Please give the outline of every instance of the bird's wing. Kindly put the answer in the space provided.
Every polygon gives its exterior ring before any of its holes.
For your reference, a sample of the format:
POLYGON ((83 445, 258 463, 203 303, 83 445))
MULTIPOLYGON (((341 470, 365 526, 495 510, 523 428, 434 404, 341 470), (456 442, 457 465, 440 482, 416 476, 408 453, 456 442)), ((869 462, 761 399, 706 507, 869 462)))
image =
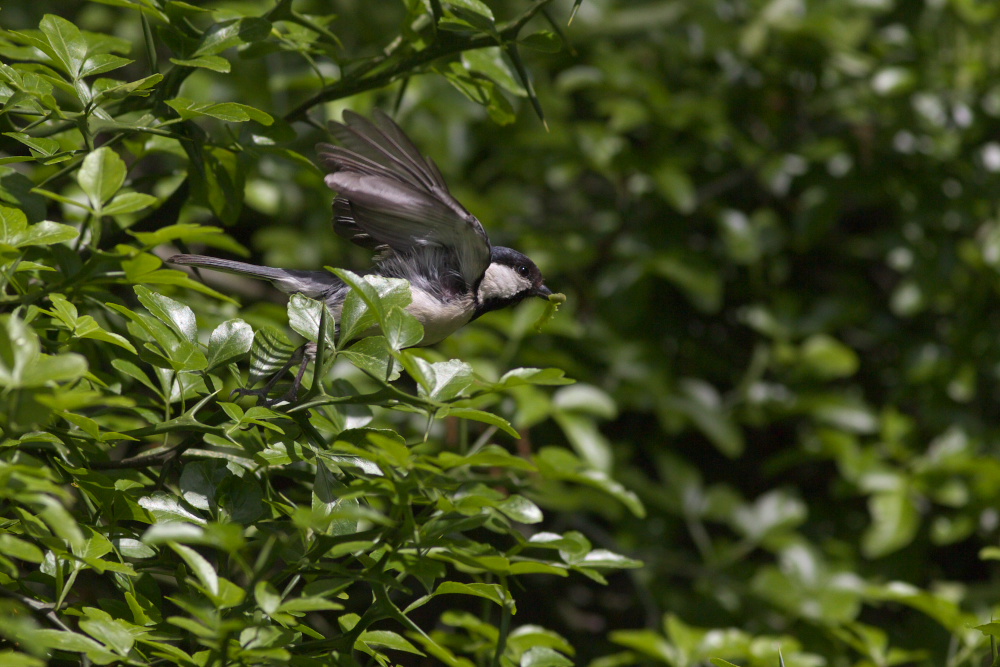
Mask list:
POLYGON ((454 268, 470 288, 480 280, 490 263, 491 246, 482 224, 451 195, 440 172, 432 160, 423 156, 398 126, 384 113, 376 111, 372 121, 346 110, 343 123, 329 122, 330 132, 341 145, 322 144, 318 146, 319 155, 330 171, 325 180, 328 186, 339 194, 334 203, 334 228, 337 233, 367 248, 386 246, 400 253, 419 253, 421 248, 432 248, 437 255, 444 248, 454 257, 454 268))

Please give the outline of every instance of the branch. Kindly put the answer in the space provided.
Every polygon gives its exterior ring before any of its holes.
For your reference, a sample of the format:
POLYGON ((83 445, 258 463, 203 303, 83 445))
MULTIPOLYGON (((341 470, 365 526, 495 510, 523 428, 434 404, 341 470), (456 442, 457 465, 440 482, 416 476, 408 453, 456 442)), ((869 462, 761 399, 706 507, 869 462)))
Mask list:
POLYGON ((466 51, 500 45, 508 41, 516 39, 521 29, 552 0, 539 0, 516 19, 506 24, 495 34, 484 34, 466 38, 455 37, 446 41, 439 41, 427 49, 415 53, 399 61, 387 68, 375 74, 367 75, 388 59, 388 55, 380 57, 367 64, 362 71, 349 78, 343 78, 305 101, 286 114, 284 118, 289 123, 306 119, 306 114, 311 108, 320 104, 350 96, 387 85, 397 78, 437 59, 466 51))

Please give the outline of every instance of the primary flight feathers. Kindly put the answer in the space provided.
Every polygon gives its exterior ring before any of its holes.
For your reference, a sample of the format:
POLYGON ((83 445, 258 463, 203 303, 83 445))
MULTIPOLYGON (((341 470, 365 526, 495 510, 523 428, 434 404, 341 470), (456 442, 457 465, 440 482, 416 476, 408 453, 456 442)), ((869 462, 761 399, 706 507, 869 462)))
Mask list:
MULTIPOLYGON (((321 161, 332 171, 325 179, 328 186, 339 194, 335 202, 335 232, 365 247, 385 246, 400 253, 419 252, 419 248, 433 246, 449 251, 452 267, 462 278, 469 289, 474 288, 490 264, 490 243, 482 224, 451 195, 436 165, 422 155, 396 124, 384 113, 376 110, 373 121, 346 110, 343 123, 329 122, 330 133, 343 145, 320 144, 318 148, 321 161)), ((441 259, 440 253, 434 253, 436 262, 441 259)))

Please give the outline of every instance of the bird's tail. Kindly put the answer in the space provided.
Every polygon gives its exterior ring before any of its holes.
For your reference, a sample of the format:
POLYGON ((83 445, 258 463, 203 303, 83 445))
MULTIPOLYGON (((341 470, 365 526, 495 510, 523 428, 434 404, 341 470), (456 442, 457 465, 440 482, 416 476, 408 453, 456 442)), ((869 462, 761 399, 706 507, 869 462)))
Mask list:
POLYGON ((336 276, 326 271, 314 271, 283 269, 256 265, 243 262, 200 255, 180 254, 168 258, 167 263, 202 268, 247 276, 269 281, 282 291, 288 293, 301 293, 307 296, 315 297, 327 294, 343 284, 336 276))

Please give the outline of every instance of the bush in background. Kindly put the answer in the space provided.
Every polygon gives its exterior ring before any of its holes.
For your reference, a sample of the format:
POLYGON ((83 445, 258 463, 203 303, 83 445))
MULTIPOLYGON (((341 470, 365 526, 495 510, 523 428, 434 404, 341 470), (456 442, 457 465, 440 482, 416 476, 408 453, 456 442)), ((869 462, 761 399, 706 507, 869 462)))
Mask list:
MULTIPOLYGON (((274 660, 337 655, 410 663, 450 660, 534 664, 799 665, 980 665, 991 661, 1000 496, 996 417, 997 173, 997 11, 990 3, 613 1, 338 3, 333 17, 325 3, 297 0, 268 6, 145 2, 4 8, 3 64, 3 159, 5 341, 4 370, 5 582, 8 640, 37 655, 152 658, 154 650, 183 650, 196 661, 274 660), (366 257, 330 235, 329 196, 311 159, 324 117, 375 106, 391 109, 497 241, 528 251, 569 302, 540 335, 532 305, 485 317, 434 349, 409 353, 386 341, 330 345, 335 379, 305 407, 267 411, 226 397, 270 356, 248 347, 293 348, 278 332, 326 340, 314 304, 270 302, 271 292, 242 282, 196 281, 159 263, 170 245, 239 254, 276 266, 365 268, 366 257), (57 63, 81 52, 71 28, 44 13, 65 15, 89 47, 79 69, 57 63), (387 386, 388 358, 409 371, 387 386), (163 599, 162 620, 143 602, 163 599)), ((369 295, 359 298, 370 318, 385 318, 401 302, 369 295)))

